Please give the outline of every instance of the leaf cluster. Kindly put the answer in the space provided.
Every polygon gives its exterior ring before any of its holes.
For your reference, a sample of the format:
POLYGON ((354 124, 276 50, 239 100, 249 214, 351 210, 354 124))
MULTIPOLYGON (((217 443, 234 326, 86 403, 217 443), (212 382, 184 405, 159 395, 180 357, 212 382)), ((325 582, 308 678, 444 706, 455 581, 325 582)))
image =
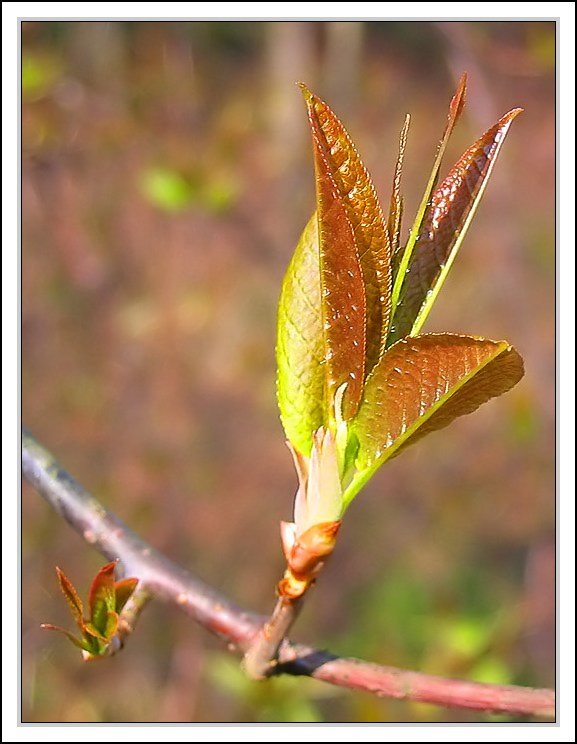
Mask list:
POLYGON ((438 176, 447 143, 464 107, 467 80, 464 74, 450 103, 447 121, 427 185, 406 243, 401 242, 403 210, 401 179, 410 117, 402 128, 388 213, 385 219, 370 177, 347 131, 328 105, 303 86, 313 144, 317 208, 303 231, 285 276, 279 304, 277 352, 278 371, 277 388, 282 424, 291 447, 306 458, 311 456, 315 431, 330 429, 336 437, 342 485, 342 513, 377 468, 423 436, 478 408, 482 403, 509 390, 523 375, 523 359, 507 341, 495 341, 478 336, 447 333, 421 335, 421 330, 445 280, 480 201, 512 121, 522 109, 509 111, 465 152, 439 185, 438 176))
POLYGON ((80 632, 80 638, 64 629, 50 624, 43 624, 42 627, 64 633, 75 646, 81 649, 84 660, 90 660, 108 655, 114 637, 119 628, 119 615, 138 584, 138 578, 128 578, 118 581, 114 580, 117 561, 113 561, 100 568, 92 583, 88 600, 88 617, 84 617, 84 606, 76 590, 64 573, 57 567, 56 571, 60 587, 66 599, 74 620, 80 632))

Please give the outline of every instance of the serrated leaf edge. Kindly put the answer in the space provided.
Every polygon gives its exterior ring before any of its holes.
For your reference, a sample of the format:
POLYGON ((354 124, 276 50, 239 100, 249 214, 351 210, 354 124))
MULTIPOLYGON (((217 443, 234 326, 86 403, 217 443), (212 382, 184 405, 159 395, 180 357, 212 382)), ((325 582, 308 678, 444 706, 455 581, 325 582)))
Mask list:
MULTIPOLYGON (((428 420, 470 380, 482 370, 492 363, 503 353, 515 350, 507 341, 495 342, 495 353, 491 355, 482 363, 477 366, 462 378, 421 416, 417 418, 413 424, 387 447, 381 453, 368 467, 357 472, 343 494, 343 512, 348 506, 361 489, 387 460, 391 459, 395 454, 420 427, 428 420)), ((491 341, 481 337, 456 336, 456 338, 473 338, 480 341, 491 341)), ((406 343, 406 338, 399 341, 388 350, 392 349, 398 344, 406 343)), ((425 334, 429 336, 437 335, 444 336, 448 334, 425 334)), ((354 433, 354 421, 352 428, 354 433)))

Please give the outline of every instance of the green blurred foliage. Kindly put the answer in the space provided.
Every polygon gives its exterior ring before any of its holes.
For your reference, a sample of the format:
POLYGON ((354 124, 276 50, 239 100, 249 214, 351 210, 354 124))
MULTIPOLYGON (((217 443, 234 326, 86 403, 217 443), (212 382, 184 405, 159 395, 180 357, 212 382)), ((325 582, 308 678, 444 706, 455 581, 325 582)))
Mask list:
POLYGON ((206 208, 208 212, 216 214, 224 214, 233 206, 236 194, 233 184, 225 179, 211 176, 207 179, 198 178, 196 179, 188 178, 177 171, 166 167, 156 166, 145 169, 141 175, 140 182, 141 191, 149 201, 163 211, 172 212, 180 212, 195 204, 206 208))
POLYGON ((60 71, 58 63, 53 59, 32 54, 23 54, 22 58, 21 77, 21 88, 23 100, 27 102, 37 100, 49 94, 52 88, 59 77, 60 71))
POLYGON ((189 181, 176 171, 160 167, 147 169, 142 175, 140 184, 143 194, 156 206, 169 212, 174 211, 180 211, 191 204, 193 197, 193 188, 189 181))
POLYGON ((285 677, 275 678, 265 685, 248 679, 235 659, 221 654, 215 655, 209 660, 208 677, 215 687, 228 697, 232 705, 236 706, 245 721, 258 723, 281 721, 289 723, 323 723, 324 719, 318 703, 324 699, 338 697, 343 694, 323 684, 307 678, 285 677))
MULTIPOLYGON (((300 79, 329 101, 346 123, 377 186, 382 202, 387 204, 400 127, 408 110, 413 115, 405 162, 406 223, 410 222, 430 169, 450 97, 464 68, 470 75, 469 103, 446 158, 448 164, 503 113, 516 105, 524 108, 426 330, 464 331, 510 340, 525 357, 527 375, 512 392, 419 444, 386 466, 349 510, 337 548, 295 628, 296 638, 332 651, 433 673, 546 687, 554 682, 555 68, 555 25, 551 22, 96 22, 25 22, 22 37, 22 360, 23 421, 82 483, 144 537, 246 608, 269 612, 283 565, 277 523, 290 517, 296 483, 276 410, 274 353, 276 304, 282 275, 314 202, 311 152, 304 107, 295 82, 300 79)), ((86 588, 102 560, 24 485, 22 511, 22 716, 26 722, 467 721, 497 718, 378 698, 301 679, 278 679, 260 686, 245 679, 220 643, 175 611, 153 602, 121 654, 96 665, 83 665, 64 639, 40 631, 40 622, 68 623, 53 576, 54 565, 62 566, 76 586, 86 588)))

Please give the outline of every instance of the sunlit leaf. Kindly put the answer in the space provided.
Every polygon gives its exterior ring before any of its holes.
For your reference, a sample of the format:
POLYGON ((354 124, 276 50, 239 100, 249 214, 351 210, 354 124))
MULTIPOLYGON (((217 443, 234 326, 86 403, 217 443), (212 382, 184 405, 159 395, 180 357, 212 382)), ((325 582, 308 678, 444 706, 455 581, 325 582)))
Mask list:
POLYGON ((281 418, 287 439, 299 451, 308 456, 311 450, 313 432, 323 425, 325 393, 325 374, 324 365, 325 351, 321 302, 321 284, 317 218, 315 213, 309 221, 300 238, 284 278, 279 302, 277 344, 277 393, 281 418))
POLYGON ((401 181, 404 156, 410 122, 410 115, 407 114, 404 124, 400 134, 399 145, 399 151, 394 174, 387 226, 391 244, 393 275, 398 268, 399 263, 401 259, 401 252, 400 237, 404 204, 401 192, 401 181))
POLYGON ((324 291, 334 298, 324 317, 331 326, 336 316, 339 321, 345 316, 345 323, 340 322, 343 344, 337 338, 328 348, 344 357, 341 348, 345 347, 351 350, 349 364, 335 363, 335 369, 354 373, 356 378, 341 376, 335 383, 335 388, 348 381, 345 403, 345 418, 352 416, 358 405, 362 383, 356 372, 364 369, 367 374, 377 361, 383 349, 390 318, 391 262, 389 236, 372 181, 343 125, 329 107, 305 87, 301 86, 304 92, 313 136, 321 249, 321 265, 326 264, 322 271, 324 291), (364 334, 359 334, 358 330, 363 313, 366 317, 364 334), (357 304, 364 293, 364 307, 357 304), (359 262, 362 274, 357 270, 359 262))
POLYGON ((456 92, 450 103, 446 126, 438 149, 431 173, 405 248, 401 252, 400 260, 394 262, 396 270, 393 283, 391 304, 393 316, 399 303, 400 294, 406 272, 409 267, 414 247, 434 188, 437 182, 440 168, 447 144, 454 128, 462 112, 465 103, 467 80, 467 75, 463 74, 456 92))
POLYGON ((447 177, 435 191, 425 212, 408 268, 401 288, 387 344, 390 345, 404 336, 417 334, 425 321, 452 264, 476 210, 512 121, 522 110, 514 109, 504 116, 464 153, 447 177))
POLYGON ((483 403, 507 391, 519 381, 523 374, 523 363, 518 353, 505 341, 497 342, 479 338, 449 334, 431 334, 401 340, 389 348, 367 381, 361 406, 352 427, 359 441, 357 463, 358 473, 347 490, 344 497, 347 504, 381 464, 400 453, 405 447, 431 432, 445 427, 457 417, 474 411, 483 403))
POLYGON ((347 387, 344 402, 345 417, 349 418, 356 412, 360 399, 364 377, 366 300, 360 265, 356 249, 353 230, 344 205, 326 165, 325 157, 321 153, 317 159, 317 195, 319 239, 321 266, 321 296, 324 329, 327 396, 326 420, 330 420, 337 389, 346 381, 347 387))
POLYGON ((278 394, 282 420, 298 466, 300 492, 339 493, 333 482, 309 466, 314 432, 331 431, 336 447, 340 486, 344 491, 339 519, 347 505, 380 465, 429 432, 445 427, 455 418, 475 410, 482 403, 509 390, 523 375, 522 359, 508 343, 452 334, 417 335, 443 282, 476 209, 508 129, 519 108, 506 115, 463 155, 440 186, 436 188, 443 155, 464 105, 467 79, 464 74, 449 107, 447 122, 427 186, 405 247, 400 241, 403 206, 401 179, 409 122, 408 115, 402 128, 386 226, 370 179, 347 132, 330 108, 303 86, 313 140, 317 210, 302 235, 284 281, 279 310, 278 344, 278 394))

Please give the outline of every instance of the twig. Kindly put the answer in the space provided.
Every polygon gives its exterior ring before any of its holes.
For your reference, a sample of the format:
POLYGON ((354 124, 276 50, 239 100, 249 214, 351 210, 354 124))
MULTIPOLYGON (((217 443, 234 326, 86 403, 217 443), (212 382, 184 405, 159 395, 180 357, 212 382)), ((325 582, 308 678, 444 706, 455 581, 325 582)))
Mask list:
POLYGON ((245 655, 243 663, 246 672, 253 679, 261 680, 275 673, 278 666, 278 654, 283 641, 286 637, 297 618, 302 606, 302 596, 298 598, 279 597, 271 618, 262 626, 245 655))
MULTIPOLYGON (((141 588, 152 596, 176 605, 206 628, 246 653, 262 629, 265 618, 243 610, 145 542, 102 505, 65 471, 60 467, 51 454, 24 430, 22 448, 22 473, 27 480, 86 541, 110 560, 119 558, 127 575, 139 577, 141 588)), ((448 679, 337 656, 285 640, 278 650, 278 663, 273 672, 310 676, 339 686, 371 692, 376 695, 468 709, 505 713, 511 715, 555 717, 555 694, 553 690, 487 684, 448 679)))
POLYGON ((22 444, 22 467, 24 477, 85 540, 109 560, 119 559, 124 576, 136 576, 139 580, 139 585, 154 597, 176 604, 209 630, 236 644, 244 644, 258 629, 261 620, 247 613, 145 542, 90 494, 56 462, 52 455, 24 430, 22 444))
POLYGON ((133 633, 137 622, 145 607, 152 598, 151 594, 141 585, 138 585, 124 606, 119 616, 118 627, 112 641, 108 655, 113 655, 122 649, 128 637, 133 633))

